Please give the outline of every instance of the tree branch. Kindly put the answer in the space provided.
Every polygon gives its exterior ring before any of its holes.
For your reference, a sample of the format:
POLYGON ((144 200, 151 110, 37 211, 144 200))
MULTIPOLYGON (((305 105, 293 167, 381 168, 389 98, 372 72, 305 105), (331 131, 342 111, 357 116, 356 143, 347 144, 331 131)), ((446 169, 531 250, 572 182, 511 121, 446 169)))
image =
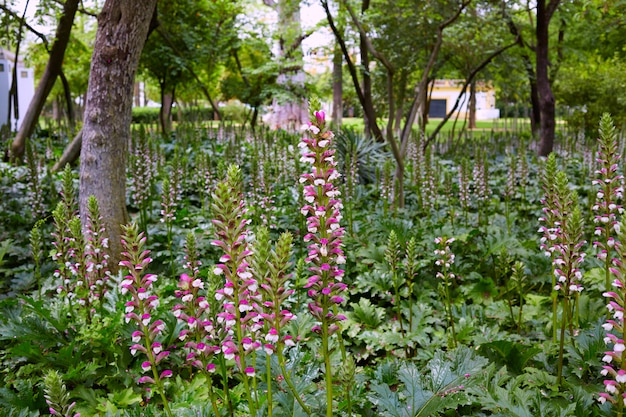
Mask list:
POLYGON ((382 141, 384 140, 383 134, 377 124, 374 110, 366 101, 363 91, 360 86, 355 66, 351 58, 344 40, 337 28, 329 8, 327 0, 321 0, 321 3, 325 11, 329 25, 334 35, 336 40, 339 44, 350 73, 357 96, 365 114, 372 125, 371 127, 377 140, 382 141))
MULTIPOLYGON (((214 102, 206 87, 199 77, 191 67, 187 64, 183 64, 199 85, 212 107, 219 120, 223 120, 221 114, 218 108, 214 102)), ((161 26, 156 28, 157 33, 163 38, 168 46, 178 57, 183 58, 182 54, 178 50, 167 34, 165 32, 161 26)))
POLYGON ((496 57, 508 49, 518 44, 520 40, 516 38, 513 42, 498 49, 493 52, 482 62, 468 74, 464 83, 461 88, 462 93, 457 98, 454 105, 450 111, 431 134, 425 142, 424 145, 425 147, 432 141, 459 106, 461 98, 465 93, 468 85, 472 82, 477 74, 483 69, 496 57))
POLYGON ((4 11, 10 15, 19 22, 22 26, 26 27, 29 31, 41 39, 47 51, 49 52, 49 46, 48 41, 45 35, 35 29, 30 25, 26 21, 26 20, 21 17, 14 11, 10 9, 4 4, 0 4, 0 10, 4 11))

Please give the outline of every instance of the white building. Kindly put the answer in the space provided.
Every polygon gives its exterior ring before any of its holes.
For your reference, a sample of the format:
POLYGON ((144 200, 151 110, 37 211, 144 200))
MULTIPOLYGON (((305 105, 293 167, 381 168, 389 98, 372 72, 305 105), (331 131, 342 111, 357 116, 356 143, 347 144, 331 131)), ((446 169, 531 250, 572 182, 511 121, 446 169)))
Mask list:
POLYGON ((22 59, 18 59, 16 65, 15 55, 8 50, 0 48, 0 126, 9 124, 12 131, 18 130, 35 92, 34 71, 32 68, 26 68, 22 59), (19 118, 15 114, 15 107, 11 105, 11 113, 9 116, 9 92, 11 88, 14 66, 17 65, 17 86, 18 96, 19 118))
MULTIPOLYGON (((432 90, 429 113, 429 117, 434 118, 443 118, 447 113, 451 111, 456 101, 461 94, 459 105, 453 116, 454 118, 457 114, 461 119, 465 118, 469 110, 469 87, 465 94, 462 93, 461 88, 464 80, 435 80, 432 90)), ((476 89, 476 120, 485 120, 496 119, 500 117, 500 113, 495 104, 495 89, 487 83, 478 82, 476 89)))

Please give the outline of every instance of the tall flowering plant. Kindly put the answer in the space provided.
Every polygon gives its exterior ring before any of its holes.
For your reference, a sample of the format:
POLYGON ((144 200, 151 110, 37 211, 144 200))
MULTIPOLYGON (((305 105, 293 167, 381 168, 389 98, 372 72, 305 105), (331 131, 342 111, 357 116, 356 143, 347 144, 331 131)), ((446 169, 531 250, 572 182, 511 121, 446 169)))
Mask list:
POLYGON ((617 416, 622 417, 626 404, 626 361, 623 354, 626 348, 624 329, 624 312, 626 308, 626 248, 622 242, 626 242, 626 225, 623 220, 617 224, 617 238, 615 242, 615 251, 617 255, 612 261, 610 272, 613 277, 612 290, 607 291, 603 294, 607 299, 608 317, 602 328, 607 332, 604 340, 609 348, 604 354, 602 360, 605 364, 601 373, 605 377, 604 384, 605 388, 603 392, 599 394, 599 401, 603 403, 608 402, 612 404, 616 411, 617 416))
POLYGON ((599 238, 594 243, 594 247, 598 249, 597 257, 605 263, 606 283, 607 292, 611 287, 610 267, 613 256, 613 248, 615 244, 614 231, 618 224, 617 216, 623 212, 623 207, 619 204, 623 196, 623 176, 618 171, 618 165, 620 161, 619 146, 616 130, 610 116, 605 113, 600 120, 597 159, 599 166, 595 173, 596 178, 591 183, 597 187, 595 204, 591 207, 594 212, 595 234, 599 238))
POLYGON ((120 265, 128 271, 120 285, 122 294, 130 294, 131 298, 125 305, 125 319, 127 323, 133 321, 139 329, 132 333, 132 340, 133 344, 130 348, 131 353, 135 355, 140 352, 146 355, 146 360, 141 363, 142 371, 149 373, 139 378, 138 383, 142 384, 146 383, 154 385, 161 397, 166 415, 172 416, 168 401, 165 395, 163 380, 172 376, 172 371, 168 369, 159 372, 159 366, 164 359, 168 357, 170 352, 164 349, 163 345, 158 341, 158 337, 165 328, 165 323, 161 320, 155 319, 154 314, 159 304, 158 296, 152 293, 151 289, 153 284, 157 279, 157 275, 144 273, 151 261, 149 250, 144 249, 146 239, 143 233, 139 233, 136 223, 123 227, 122 245, 123 249, 120 265))
POLYGON ((434 242, 437 247, 434 252, 436 256, 435 264, 439 269, 435 276, 442 281, 442 292, 445 298, 445 306, 448 323, 452 339, 452 347, 456 349, 457 343, 456 334, 454 324, 454 317, 453 313, 452 300, 450 292, 450 287, 453 281, 456 277, 454 273, 450 271, 455 259, 455 254, 451 251, 450 246, 456 239, 443 236, 435 238, 434 242))
POLYGON ((308 245, 308 255, 305 260, 309 265, 308 269, 311 273, 305 286, 308 290, 309 301, 308 309, 318 323, 311 329, 321 337, 323 358, 325 362, 326 396, 327 404, 327 417, 332 416, 333 385, 329 343, 332 335, 339 330, 339 322, 346 318, 338 312, 338 307, 345 299, 341 296, 347 287, 342 281, 344 271, 340 266, 346 262, 342 247, 342 238, 345 230, 340 226, 342 204, 339 191, 334 183, 340 176, 336 169, 333 146, 334 134, 326 128, 325 112, 318 110, 320 104, 312 100, 310 121, 304 128, 305 135, 299 145, 302 151, 301 162, 309 166, 310 170, 301 175, 300 181, 303 185, 305 203, 300 212, 307 217, 306 222, 307 232, 303 239, 308 245))
POLYGON ((212 208, 214 216, 213 224, 217 238, 211 243, 223 250, 223 254, 214 269, 214 274, 224 277, 224 287, 216 291, 216 299, 222 303, 223 309, 218 315, 218 321, 231 335, 222 342, 222 353, 227 360, 234 359, 244 385, 251 415, 255 415, 258 408, 258 398, 253 398, 252 393, 256 383, 254 365, 256 352, 262 348, 262 335, 263 321, 258 311, 261 300, 258 290, 258 284, 252 273, 248 259, 253 254, 247 242, 249 221, 246 217, 247 210, 242 195, 242 175, 238 166, 232 165, 228 168, 226 180, 219 183, 214 191, 212 208))

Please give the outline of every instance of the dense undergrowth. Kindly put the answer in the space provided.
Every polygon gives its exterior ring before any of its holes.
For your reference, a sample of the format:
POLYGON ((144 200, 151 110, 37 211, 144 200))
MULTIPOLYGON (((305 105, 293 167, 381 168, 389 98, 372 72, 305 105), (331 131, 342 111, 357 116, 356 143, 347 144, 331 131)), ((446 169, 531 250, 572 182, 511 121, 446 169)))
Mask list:
MULTIPOLYGON (((617 264, 595 256, 604 244, 614 248, 618 235, 608 230, 611 244, 596 232, 598 196, 598 141, 563 134, 552 161, 539 160, 526 132, 495 132, 473 140, 439 142, 423 149, 417 139, 409 149, 405 182, 406 206, 399 210, 394 202, 393 162, 385 147, 347 130, 334 137, 335 156, 340 178, 330 174, 323 178, 341 191, 323 204, 339 212, 324 213, 307 198, 307 183, 298 179, 311 169, 301 157, 300 135, 265 131, 253 133, 232 128, 209 129, 182 125, 167 139, 139 127, 133 134, 128 171, 128 206, 135 225, 126 228, 127 262, 119 276, 104 276, 107 261, 97 256, 103 244, 94 205, 91 234, 76 232, 76 173, 50 174, 49 169, 64 144, 36 139, 24 166, 0 165, 0 287, 0 414, 4 416, 70 415, 95 416, 250 416, 595 416, 622 415, 621 387, 606 383, 606 351, 616 355, 622 335, 607 339, 606 281, 617 264), (340 221, 343 236, 311 226, 315 215, 340 221), (240 308, 247 296, 269 311, 240 308), (333 259, 327 250, 333 239, 341 240, 333 259), (559 290, 570 271, 567 291, 559 290), (609 401, 597 401, 602 392, 609 401)), ((304 132, 321 146, 323 130, 304 132)), ((621 368, 621 352, 611 363, 621 368)))

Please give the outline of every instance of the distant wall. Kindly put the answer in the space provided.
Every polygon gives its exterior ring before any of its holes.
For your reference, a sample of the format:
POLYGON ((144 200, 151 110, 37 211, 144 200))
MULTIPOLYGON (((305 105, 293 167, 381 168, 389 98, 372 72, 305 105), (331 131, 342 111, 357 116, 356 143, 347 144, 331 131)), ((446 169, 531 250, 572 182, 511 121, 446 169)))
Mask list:
POLYGON ((30 103, 34 95, 35 88, 34 75, 34 69, 25 67, 21 59, 17 59, 17 77, 19 118, 16 116, 15 109, 12 105, 10 118, 8 113, 9 107, 9 93, 12 81, 12 73, 15 63, 15 56, 10 52, 0 48, 0 126, 9 124, 11 130, 15 131, 19 128, 30 103))
MULTIPOLYGON (((460 95, 461 97, 459 105, 453 117, 465 118, 469 111, 469 86, 466 93, 461 96, 461 87, 464 81, 460 80, 436 80, 431 95, 431 106, 429 116, 434 118, 443 117, 451 110, 460 95)), ((500 117, 500 113, 495 104, 495 89, 484 83, 478 83, 476 91, 476 120, 485 120, 496 119, 500 117)))

